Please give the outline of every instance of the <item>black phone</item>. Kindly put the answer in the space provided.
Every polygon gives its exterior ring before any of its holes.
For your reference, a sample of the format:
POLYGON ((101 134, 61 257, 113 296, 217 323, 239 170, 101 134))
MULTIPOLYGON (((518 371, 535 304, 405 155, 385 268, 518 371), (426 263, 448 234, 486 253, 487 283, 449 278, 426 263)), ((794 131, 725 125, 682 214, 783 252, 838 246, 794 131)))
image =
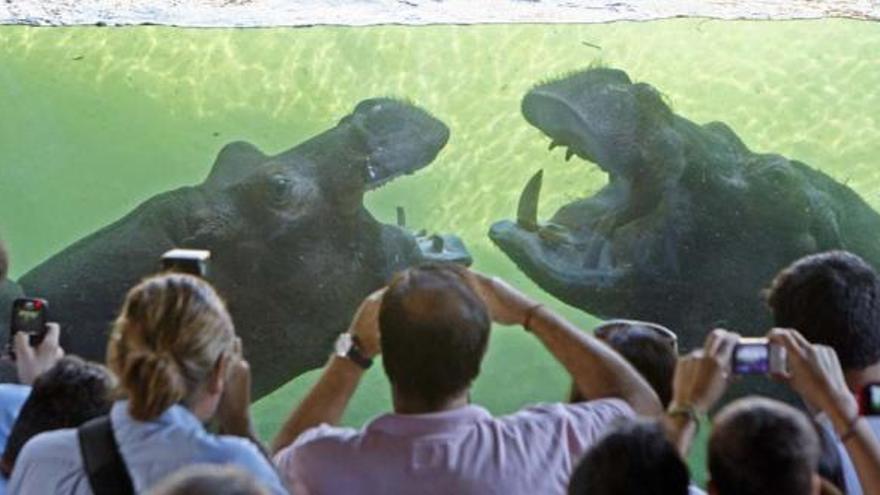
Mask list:
POLYGON ((168 271, 191 274, 203 278, 207 277, 208 273, 208 264, 211 254, 209 250, 186 249, 172 249, 163 254, 161 258, 162 271, 168 271))
POLYGON ((29 341, 31 346, 38 346, 45 338, 47 331, 47 320, 48 303, 45 299, 37 298, 18 298, 13 301, 10 329, 10 345, 14 338, 14 335, 18 332, 23 332, 29 335, 29 341))

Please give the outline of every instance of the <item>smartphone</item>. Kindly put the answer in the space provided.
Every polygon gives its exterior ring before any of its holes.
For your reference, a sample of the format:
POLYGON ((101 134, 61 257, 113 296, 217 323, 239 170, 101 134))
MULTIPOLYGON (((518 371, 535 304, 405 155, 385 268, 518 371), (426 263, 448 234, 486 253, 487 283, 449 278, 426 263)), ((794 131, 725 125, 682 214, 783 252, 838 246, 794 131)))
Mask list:
POLYGON ((42 342, 46 335, 47 331, 47 317, 48 303, 45 299, 37 298, 19 298, 14 300, 12 307, 12 312, 10 328, 10 345, 14 338, 14 335, 18 332, 23 332, 29 335, 30 346, 37 346, 42 342))
POLYGON ((860 414, 864 416, 880 416, 880 383, 873 383, 865 386, 862 390, 859 397, 860 409, 860 414))
POLYGON ((211 253, 207 250, 185 249, 172 249, 163 254, 161 258, 162 271, 170 271, 190 274, 205 278, 208 273, 208 264, 211 253))
POLYGON ((766 338, 742 338, 734 349, 733 354, 732 370, 734 374, 749 375, 783 373, 786 369, 785 348, 770 344, 766 338))

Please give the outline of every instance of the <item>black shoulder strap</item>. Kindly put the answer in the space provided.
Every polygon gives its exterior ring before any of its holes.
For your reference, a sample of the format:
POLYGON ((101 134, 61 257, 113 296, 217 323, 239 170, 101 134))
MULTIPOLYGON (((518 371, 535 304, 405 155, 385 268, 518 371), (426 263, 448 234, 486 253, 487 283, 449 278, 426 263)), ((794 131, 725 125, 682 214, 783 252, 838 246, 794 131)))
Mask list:
POLYGON ((119 452, 118 446, 114 437, 110 417, 105 415, 91 420, 78 427, 78 436, 84 465, 92 491, 96 495, 133 495, 134 491, 131 480, 124 462, 119 452))

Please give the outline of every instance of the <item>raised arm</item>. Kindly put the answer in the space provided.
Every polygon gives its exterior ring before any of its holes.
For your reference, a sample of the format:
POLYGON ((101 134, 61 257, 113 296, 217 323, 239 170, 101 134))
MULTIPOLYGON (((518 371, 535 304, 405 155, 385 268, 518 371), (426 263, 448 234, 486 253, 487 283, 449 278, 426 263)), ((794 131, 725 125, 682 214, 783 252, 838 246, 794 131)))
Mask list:
POLYGON ((867 422, 859 414, 858 404, 846 385, 840 363, 834 350, 828 347, 811 344, 796 331, 785 329, 774 329, 768 337, 774 343, 784 346, 787 351, 788 372, 776 377, 786 382, 808 403, 824 412, 832 422, 834 429, 847 451, 855 467, 864 493, 880 494, 880 444, 867 422))
POLYGON ((699 427, 699 418, 707 413, 724 394, 728 387, 731 370, 730 364, 733 351, 740 337, 738 334, 719 329, 715 329, 708 335, 703 348, 680 358, 676 367, 673 384, 673 396, 664 421, 668 436, 683 457, 687 457, 690 447, 699 427))
POLYGON ((504 325, 522 325, 536 336, 570 374, 579 390, 587 399, 616 398, 624 400, 638 413, 644 415, 659 415, 662 409, 655 392, 633 367, 612 349, 597 339, 579 329, 569 322, 500 279, 473 273, 472 281, 486 303, 494 321, 504 325))
MULTIPOLYGON (((271 448, 273 454, 292 444, 301 433, 310 428, 323 424, 338 425, 365 371, 362 367, 346 357, 333 355, 329 360, 321 376, 303 400, 291 413, 272 443, 271 448)), ((380 353, 378 322, 378 313, 384 289, 369 296, 362 304, 358 310, 349 329, 349 333, 357 337, 363 354, 368 358, 372 358, 380 353)))

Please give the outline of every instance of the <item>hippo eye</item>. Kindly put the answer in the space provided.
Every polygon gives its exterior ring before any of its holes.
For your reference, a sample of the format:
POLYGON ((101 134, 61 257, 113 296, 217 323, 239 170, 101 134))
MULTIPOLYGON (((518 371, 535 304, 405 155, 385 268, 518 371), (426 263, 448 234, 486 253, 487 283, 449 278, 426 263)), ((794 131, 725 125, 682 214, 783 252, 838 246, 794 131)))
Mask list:
POLYGON ((279 206, 286 204, 290 198, 291 181, 287 178, 282 176, 275 176, 270 178, 268 185, 269 197, 272 203, 279 206))

